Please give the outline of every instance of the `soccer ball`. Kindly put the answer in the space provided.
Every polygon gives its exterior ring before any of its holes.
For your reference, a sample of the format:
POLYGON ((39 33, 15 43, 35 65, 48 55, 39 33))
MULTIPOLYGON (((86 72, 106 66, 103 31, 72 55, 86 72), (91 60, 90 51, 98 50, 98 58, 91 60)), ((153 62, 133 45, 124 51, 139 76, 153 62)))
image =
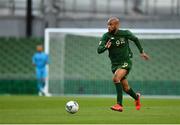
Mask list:
POLYGON ((79 106, 77 102, 75 101, 71 101, 67 102, 65 107, 66 111, 72 114, 76 113, 79 109, 79 106))

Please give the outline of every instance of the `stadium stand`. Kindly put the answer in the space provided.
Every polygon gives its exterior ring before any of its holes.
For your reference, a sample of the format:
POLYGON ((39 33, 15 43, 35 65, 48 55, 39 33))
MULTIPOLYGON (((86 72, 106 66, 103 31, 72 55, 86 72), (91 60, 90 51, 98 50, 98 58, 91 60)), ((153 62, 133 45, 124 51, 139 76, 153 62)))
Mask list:
MULTIPOLYGON (((136 0, 88 0, 84 1, 80 0, 32 0, 32 13, 33 17, 32 30, 32 36, 38 37, 42 37, 44 34, 43 30, 47 27, 62 27, 66 28, 70 27, 81 28, 88 28, 86 27, 95 28, 104 28, 106 24, 107 19, 111 16, 116 16, 120 18, 122 22, 122 28, 156 28, 169 29, 173 28, 177 29, 180 28, 179 22, 180 14, 180 0, 140 0, 141 2, 139 6, 140 12, 134 11, 133 6, 134 1, 138 1, 136 0)), ((10 36, 22 37, 26 36, 26 4, 27 0, 0 0, 0 36, 5 37, 3 36, 12 37, 10 36), (23 28, 19 28, 20 25, 23 28)))

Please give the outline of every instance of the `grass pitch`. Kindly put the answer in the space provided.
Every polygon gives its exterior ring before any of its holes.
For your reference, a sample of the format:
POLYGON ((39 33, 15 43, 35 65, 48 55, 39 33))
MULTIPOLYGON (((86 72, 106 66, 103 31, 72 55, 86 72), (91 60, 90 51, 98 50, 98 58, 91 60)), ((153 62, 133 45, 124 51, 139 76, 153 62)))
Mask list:
POLYGON ((180 99, 156 99, 142 98, 142 108, 140 111, 136 111, 134 105, 134 101, 130 98, 124 98, 124 112, 118 112, 110 110, 110 106, 115 104, 116 98, 94 97, 51 97, 25 96, 0 96, 0 123, 18 123, 16 124, 23 123, 44 123, 42 124, 49 123, 75 123, 79 124, 84 123, 84 124, 89 123, 97 124, 99 123, 106 124, 110 123, 113 124, 117 123, 120 124, 126 123, 130 124, 139 123, 156 123, 156 124, 160 123, 165 124, 180 123, 179 115, 180 111, 180 99), (78 102, 80 109, 76 114, 70 114, 65 111, 65 103, 70 100, 74 100, 78 102))

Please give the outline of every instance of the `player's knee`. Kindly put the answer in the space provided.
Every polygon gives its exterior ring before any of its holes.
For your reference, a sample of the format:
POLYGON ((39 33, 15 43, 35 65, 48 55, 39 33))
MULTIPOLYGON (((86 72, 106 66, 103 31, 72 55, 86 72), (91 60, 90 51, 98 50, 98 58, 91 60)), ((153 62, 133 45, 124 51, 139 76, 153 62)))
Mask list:
POLYGON ((117 77, 113 77, 113 79, 112 79, 114 83, 119 83, 120 81, 121 80, 117 77))

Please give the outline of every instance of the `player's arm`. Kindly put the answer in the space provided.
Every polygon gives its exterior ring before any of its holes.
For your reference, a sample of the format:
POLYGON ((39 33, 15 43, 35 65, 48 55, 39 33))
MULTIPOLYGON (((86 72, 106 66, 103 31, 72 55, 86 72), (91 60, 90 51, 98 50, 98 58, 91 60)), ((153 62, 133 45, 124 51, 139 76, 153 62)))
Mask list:
POLYGON ((144 51, 140 43, 138 38, 133 34, 129 31, 127 30, 128 39, 129 39, 134 42, 138 49, 140 53, 140 55, 143 59, 148 60, 149 58, 149 57, 144 51))
POLYGON ((97 49, 98 54, 100 54, 107 50, 109 47, 110 49, 111 43, 109 39, 108 41, 108 38, 106 34, 104 34, 99 43, 99 45, 97 49))
POLYGON ((46 55, 46 64, 49 64, 49 57, 50 56, 46 55))

